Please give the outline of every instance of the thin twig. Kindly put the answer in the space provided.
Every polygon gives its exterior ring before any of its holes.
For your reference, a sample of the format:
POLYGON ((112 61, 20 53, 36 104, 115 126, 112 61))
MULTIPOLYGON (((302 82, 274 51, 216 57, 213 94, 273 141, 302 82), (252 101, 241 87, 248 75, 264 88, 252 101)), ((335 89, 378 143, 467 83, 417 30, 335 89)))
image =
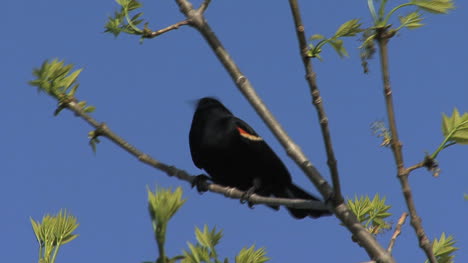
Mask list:
POLYGON ((391 253, 397 237, 399 236, 401 232, 402 226, 405 222, 408 215, 408 213, 406 212, 404 212, 399 219, 395 228, 395 230, 392 236, 387 249, 388 252, 391 253))
MULTIPOLYGON (((158 161, 147 154, 142 152, 112 131, 105 123, 100 123, 89 115, 85 113, 79 105, 75 101, 71 101, 64 106, 83 119, 89 124, 96 129, 96 134, 107 138, 142 162, 164 172, 169 176, 173 176, 179 179, 187 182, 192 185, 196 177, 189 174, 185 171, 158 161)), ((328 210, 326 206, 322 202, 299 199, 277 198, 265 197, 254 194, 249 198, 249 202, 255 204, 263 204, 276 206, 281 205, 294 208, 305 209, 328 210)), ((245 197, 245 192, 238 190, 238 189, 226 187, 212 183, 207 183, 206 187, 209 191, 222 194, 227 197, 234 199, 240 199, 245 197)))
POLYGON ((202 4, 200 6, 198 10, 200 13, 204 13, 208 7, 211 2, 211 0, 204 0, 202 4))
POLYGON ((423 162, 425 161, 421 162, 407 168, 408 174, 413 171, 417 169, 421 168, 425 166, 425 162, 423 162))
POLYGON ((178 29, 180 26, 187 25, 190 23, 188 20, 184 20, 177 23, 162 29, 155 31, 151 31, 150 29, 146 28, 144 29, 143 36, 145 38, 154 38, 167 32, 173 30, 178 29))
MULTIPOLYGON (((387 252, 391 254, 394 245, 397 237, 400 235, 402 226, 405 222, 408 215, 408 213, 406 212, 404 212, 399 219, 395 228, 395 230, 390 240, 387 250, 387 252)), ((361 262, 362 263, 376 263, 376 261, 372 260, 371 261, 361 262)))
POLYGON ((391 134, 391 146, 394 156, 397 168, 397 173, 402 189, 411 219, 411 224, 415 231, 419 241, 419 245, 423 250, 431 263, 437 263, 437 261, 432 250, 432 246, 426 235, 419 216, 418 216, 412 194, 408 179, 409 174, 409 170, 404 168, 404 164, 402 150, 402 144, 399 139, 396 124, 396 120, 394 110, 392 92, 390 82, 388 60, 388 42, 392 35, 387 32, 388 28, 384 28, 379 30, 378 30, 376 39, 378 44, 381 61, 381 69, 383 77, 384 93, 386 104, 387 113, 391 134))
POLYGON ((316 109, 320 125, 328 159, 327 161, 332 179, 334 192, 334 201, 338 204, 344 202, 341 192, 341 190, 338 170, 333 148, 328 123, 328 118, 327 118, 316 80, 316 74, 313 69, 311 59, 307 54, 308 49, 306 40, 304 24, 303 25, 297 0, 289 0, 290 8, 291 9, 295 25, 296 32, 299 44, 300 55, 302 59, 306 73, 306 76, 312 97, 312 102, 316 109))
MULTIPOLYGON (((191 3, 187 0, 176 0, 181 12, 192 22, 191 25, 197 29, 209 44, 213 51, 233 80, 236 85, 283 146, 288 154, 304 172, 325 198, 329 198, 333 192, 333 190, 307 158, 299 147, 290 138, 259 97, 247 78, 242 73, 223 46, 201 13, 194 9, 191 3)), ((344 203, 331 207, 335 214, 353 235, 354 239, 364 248, 371 258, 379 262, 391 263, 396 262, 366 229, 362 226, 355 216, 344 203)))

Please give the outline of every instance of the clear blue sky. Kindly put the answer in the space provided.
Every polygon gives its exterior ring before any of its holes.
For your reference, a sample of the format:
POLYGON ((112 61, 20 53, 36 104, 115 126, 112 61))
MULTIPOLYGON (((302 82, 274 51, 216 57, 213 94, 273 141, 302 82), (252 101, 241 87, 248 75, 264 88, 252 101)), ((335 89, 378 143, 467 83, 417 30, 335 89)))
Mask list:
MULTIPOLYGON (((83 68, 77 97, 97 107, 94 117, 105 122, 125 139, 153 157, 194 174, 201 173, 192 163, 188 143, 188 133, 193 112, 190 101, 205 96, 217 96, 236 114, 254 127, 281 157, 291 172, 296 183, 312 192, 317 192, 291 160, 236 88, 201 36, 193 28, 185 27, 139 45, 137 37, 123 35, 116 39, 111 34, 103 34, 103 24, 117 7, 114 1, 36 1, 16 0, 3 3, 3 29, 0 42, 2 102, 0 108, 3 118, 0 178, 0 244, 3 262, 37 262, 37 245, 28 218, 41 219, 45 213, 55 213, 62 208, 68 208, 79 220, 78 238, 61 249, 58 262, 137 262, 156 259, 157 253, 147 209, 146 186, 183 187, 187 202, 170 224, 167 242, 168 253, 173 256, 186 246, 186 241, 194 241, 193 227, 205 224, 225 230, 219 253, 232 259, 243 246, 265 246, 272 262, 359 262, 368 260, 365 251, 352 241, 349 232, 333 217, 316 220, 293 220, 283 208, 279 213, 260 206, 252 210, 236 201, 211 193, 200 195, 185 183, 144 165, 104 138, 94 156, 86 138, 91 127, 68 112, 52 117, 57 102, 26 84, 32 78, 31 71, 46 59, 56 57, 83 68)), ((207 13, 208 20, 227 49, 281 123, 325 177, 329 177, 319 126, 306 83, 287 1, 213 1, 207 13)), ((390 66, 398 124, 407 166, 419 162, 426 152, 432 152, 441 141, 441 114, 458 107, 460 111, 468 111, 467 63, 468 59, 467 8, 465 1, 456 1, 458 8, 449 15, 426 15, 425 27, 414 31, 403 30, 390 43, 390 66)), ((362 75, 356 39, 345 42, 351 58, 342 60, 329 48, 324 48, 324 62, 314 64, 329 120, 345 196, 382 194, 392 206, 392 223, 406 210, 390 150, 379 147, 380 141, 371 134, 370 123, 386 118, 377 58, 370 62, 371 74, 362 75)), ((467 147, 457 146, 445 150, 438 159, 443 174, 436 179, 424 170, 417 170, 410 178, 417 207, 428 235, 432 239, 444 232, 454 235, 461 250, 457 254, 456 262, 467 262, 468 234, 466 230, 467 204, 462 195, 468 192, 467 147)), ((331 35, 341 23, 353 18, 361 18, 364 23, 370 23, 365 1, 300 1, 307 34, 331 35)), ((152 29, 159 29, 184 19, 174 1, 146 1, 143 9, 152 29)), ((394 249, 394 255, 399 262, 424 262, 424 256, 418 245, 412 228, 406 223, 394 249)), ((378 238, 386 246, 390 237, 389 233, 378 238)))

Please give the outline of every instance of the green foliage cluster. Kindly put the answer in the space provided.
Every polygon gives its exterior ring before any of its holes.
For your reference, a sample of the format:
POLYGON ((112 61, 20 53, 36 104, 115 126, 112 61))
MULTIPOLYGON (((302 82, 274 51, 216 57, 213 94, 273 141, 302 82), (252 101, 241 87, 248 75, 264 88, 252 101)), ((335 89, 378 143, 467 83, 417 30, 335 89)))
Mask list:
POLYGON ((173 193, 170 189, 158 189, 153 193, 148 188, 148 206, 156 241, 158 245, 160 256, 156 263, 171 263, 181 258, 179 255, 171 259, 167 258, 165 252, 164 247, 167 228, 168 222, 174 215, 182 206, 186 201, 185 199, 182 199, 182 190, 179 186, 173 193))
POLYGON ((402 29, 404 28, 411 29, 415 29, 424 25, 422 22, 423 18, 422 13, 423 11, 435 14, 445 14, 455 8, 452 0, 410 0, 393 8, 387 13, 386 12, 388 0, 368 0, 368 7, 373 19, 373 25, 365 29, 362 38, 363 44, 360 46, 361 50, 361 59, 365 74, 368 72, 367 64, 367 60, 370 59, 375 51, 374 41, 381 39, 389 39, 402 29), (393 29, 390 20, 394 13, 405 7, 414 7, 413 11, 403 16, 399 16, 399 21, 400 25, 393 29), (378 11, 376 11, 376 5, 378 5, 378 11))
POLYGON ((325 38, 325 36, 318 34, 316 34, 310 37, 310 40, 321 40, 316 44, 310 43, 309 45, 308 56, 313 58, 315 57, 322 60, 320 53, 322 52, 322 48, 325 44, 329 44, 333 47, 340 57, 347 57, 348 54, 343 44, 343 40, 340 38, 347 37, 351 37, 363 31, 361 28, 361 24, 358 19, 353 19, 348 21, 340 26, 333 36, 329 38, 325 38))
POLYGON ((380 146, 389 146, 391 141, 391 131, 386 127, 385 122, 381 121, 376 121, 371 124, 371 129, 374 135, 375 135, 380 138, 382 138, 382 142, 380 146))
MULTIPOLYGON (((58 100, 58 106, 53 115, 58 115, 63 109, 67 107, 70 102, 76 102, 76 105, 86 113, 90 113, 94 112, 96 108, 93 106, 87 105, 87 101, 77 101, 75 94, 79 86, 78 81, 78 77, 83 69, 72 71, 74 64, 65 64, 63 60, 53 59, 44 61, 41 67, 33 69, 33 74, 36 78, 35 80, 29 81, 29 84, 37 87, 39 92, 43 92, 58 100)), ((95 131, 91 131, 88 135, 93 152, 96 152, 96 146, 100 141, 98 137, 100 135, 95 131)))
MULTIPOLYGON (((468 143, 468 112, 460 113, 457 108, 454 108, 451 116, 447 116, 446 114, 443 114, 442 119, 442 132, 444 139, 437 149, 431 154, 427 154, 425 158, 426 167, 433 172, 435 176, 438 176, 439 171, 436 160, 435 160, 440 152, 448 147, 456 144, 467 145, 468 143)), ((381 146, 386 146, 390 145, 391 135, 390 131, 385 125, 384 121, 376 121, 370 126, 374 134, 382 138, 383 142, 382 142, 381 146)))
POLYGON ((39 244, 39 263, 54 263, 60 247, 65 244, 75 239, 78 235, 72 233, 74 232, 79 225, 76 218, 62 209, 58 214, 54 216, 48 215, 44 216, 41 222, 30 219, 36 238, 39 244))
MULTIPOLYGON (((446 238, 445 233, 442 233, 440 239, 436 239, 434 240, 432 245, 434 254, 436 258, 439 263, 453 263, 454 261, 454 257, 453 253, 459 249, 455 247, 454 248, 455 242, 455 241, 451 235, 447 237, 446 238)), ((425 263, 429 262, 430 261, 426 260, 425 263)))
POLYGON ((436 158, 440 151, 452 145, 456 144, 460 144, 464 145, 468 144, 468 112, 464 112, 461 116, 457 108, 454 108, 452 115, 450 117, 443 113, 442 122, 442 132, 445 137, 444 141, 441 144, 436 151, 432 154, 431 158, 436 158))
MULTIPOLYGON (((229 263, 228 257, 221 261, 216 251, 216 246, 219 242, 222 236, 222 231, 216 231, 216 228, 209 230, 205 224, 203 231, 198 228, 195 229, 195 233, 197 241, 197 244, 188 243, 189 250, 183 250, 184 258, 181 262, 184 263, 229 263)), ((253 244, 250 248, 242 248, 235 259, 235 263, 263 263, 269 260, 266 256, 266 251, 262 248, 256 249, 253 244)))
POLYGON ((131 17, 130 17, 129 13, 143 6, 141 3, 135 0, 116 0, 117 4, 120 6, 120 10, 115 12, 113 17, 109 17, 107 22, 105 25, 105 32, 111 33, 116 37, 122 32, 134 35, 141 35, 142 37, 140 41, 143 41, 144 33, 148 31, 146 23, 143 29, 136 27, 145 20, 139 18, 144 14, 141 12, 137 13, 131 17))
POLYGON ((421 11, 423 11, 435 14, 447 14, 451 10, 455 8, 452 0, 410 0, 393 8, 387 13, 385 11, 387 7, 388 0, 368 0, 368 7, 373 19, 373 22, 375 29, 382 28, 387 28, 389 25, 389 21, 394 13, 400 9, 404 7, 414 7, 417 9, 404 16, 400 16, 400 26, 395 29, 397 31, 402 28, 415 29, 424 25, 420 22, 423 20, 421 11), (377 13, 374 2, 379 4, 377 13))
MULTIPOLYGON (((386 198, 381 198, 377 193, 371 201, 368 196, 354 197, 354 199, 348 199, 347 203, 350 209, 369 232, 374 235, 380 234, 391 228, 390 222, 385 220, 392 214, 387 211, 392 207, 389 205, 385 204, 386 198)), ((435 239, 432 244, 434 254, 436 257, 439 263, 453 263, 454 256, 453 253, 459 249, 455 247, 455 241, 452 236, 446 237, 444 232, 439 239, 435 239)), ((429 262, 427 259, 425 263, 429 262)))
MULTIPOLYGON (((229 259, 225 258, 221 261, 216 249, 223 235, 216 227, 210 229, 205 225, 202 230, 197 227, 195 229, 196 244, 187 241, 188 249, 182 251, 182 255, 178 255, 171 258, 166 257, 164 250, 166 232, 168 222, 182 206, 186 201, 182 197, 183 191, 179 186, 175 191, 168 189, 158 189, 153 192, 148 189, 148 205, 156 240, 160 254, 155 263, 173 263, 177 262, 186 263, 229 263, 229 259)), ((39 245, 39 263, 55 263, 59 247, 75 239, 78 235, 73 233, 79 225, 76 218, 62 209, 56 216, 45 215, 40 223, 31 218, 32 227, 39 245)), ((388 211, 391 207, 385 204, 385 198, 380 198, 378 194, 371 200, 367 197, 356 197, 352 200, 348 200, 349 207, 369 232, 375 235, 391 227, 385 219, 391 215, 388 211)), ((444 232, 440 238, 433 241, 433 249, 439 263, 453 263, 454 257, 453 253, 459 249, 454 246, 455 242, 452 236, 446 237, 444 232)), ((235 257, 235 263, 263 263, 269 261, 264 248, 256 249, 253 245, 248 248, 244 247, 235 257)), ((152 263, 152 261, 147 261, 146 263, 152 263)))
MULTIPOLYGON (((363 60, 370 59, 374 51, 373 43, 382 31, 387 31, 387 36, 392 36, 400 30, 404 28, 415 29, 424 25, 422 22, 423 19, 422 12, 423 11, 435 14, 445 14, 455 8, 453 0, 410 0, 393 8, 386 14, 388 0, 367 0, 368 7, 373 19, 373 25, 363 29, 359 19, 353 19, 341 25, 332 37, 326 39, 323 35, 315 34, 309 38, 311 41, 320 40, 315 44, 311 43, 309 46, 308 55, 311 57, 315 57, 321 60, 320 54, 324 45, 329 44, 333 47, 340 57, 347 57, 348 55, 341 38, 354 36, 363 31, 362 39, 363 43, 361 46, 363 60), (395 12, 404 7, 409 7, 410 5, 416 9, 404 16, 399 16, 399 26, 395 28, 391 28, 390 20, 395 12)), ((365 72, 367 72, 367 63, 364 62, 365 68, 365 72)))
MULTIPOLYGON (((195 229, 196 244, 188 243, 188 250, 183 250, 182 255, 178 255, 171 258, 167 257, 164 249, 166 232, 169 221, 182 206, 186 201, 182 196, 182 190, 179 186, 175 191, 168 189, 156 189, 154 193, 148 189, 148 194, 149 210, 155 236, 159 251, 159 256, 155 263, 172 263, 180 261, 182 263, 229 263, 228 257, 221 261, 215 247, 219 244, 222 237, 222 231, 217 231, 216 227, 210 230, 206 224, 202 230, 197 227, 195 229)), ((235 259, 235 263, 263 263, 268 261, 264 248, 256 249, 253 245, 249 248, 243 248, 238 254, 235 259)), ((149 261, 144 263, 150 263, 149 261)))
POLYGON ((380 198, 379 194, 376 194, 372 200, 372 202, 368 196, 363 196, 359 197, 355 196, 354 199, 348 199, 347 203, 351 211, 355 214, 358 219, 371 234, 376 235, 383 232, 383 231, 391 228, 391 224, 384 219, 388 218, 392 214, 387 211, 392 207, 385 204, 386 198, 380 198))
MULTIPOLYGON (((75 94, 79 86, 77 79, 82 70, 81 68, 72 72, 73 65, 71 64, 65 65, 64 62, 54 58, 52 61, 47 60, 43 62, 42 67, 33 69, 33 74, 36 78, 35 80, 29 81, 29 84, 37 87, 39 92, 44 92, 58 100, 58 107, 54 114, 57 115, 66 107, 67 103, 74 102, 76 101, 75 94)), ((85 101, 81 101, 76 103, 87 113, 91 113, 95 110, 95 106, 87 106, 85 101)))
MULTIPOLYGON (((187 243, 189 250, 183 250, 184 258, 183 263, 202 262, 211 262, 213 261, 217 263, 221 262, 218 257, 218 253, 216 251, 216 246, 219 242, 223 235, 221 231, 217 231, 215 226, 212 230, 209 230, 207 225, 205 225, 202 232, 197 226, 195 232, 197 243, 195 245, 190 242, 187 243)), ((223 262, 227 262, 226 258, 223 262)))

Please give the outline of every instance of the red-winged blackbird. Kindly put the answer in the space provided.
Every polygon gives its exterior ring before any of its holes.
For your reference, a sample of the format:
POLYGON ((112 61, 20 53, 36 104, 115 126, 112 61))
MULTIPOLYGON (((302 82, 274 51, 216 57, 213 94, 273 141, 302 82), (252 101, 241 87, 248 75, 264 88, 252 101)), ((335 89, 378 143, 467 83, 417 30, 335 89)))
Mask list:
MULTIPOLYGON (((247 197, 253 193, 263 196, 272 196, 284 198, 295 198, 313 200, 320 200, 292 183, 291 177, 286 167, 264 140, 246 123, 232 114, 225 106, 215 99, 207 97, 199 100, 192 122, 189 139, 192 160, 197 167, 206 171, 214 183, 239 189, 247 192, 247 197)), ((325 208, 321 210, 314 210, 296 209, 287 207, 289 211, 294 218, 303 218, 307 216, 315 218, 332 214, 325 208)), ((279 207, 271 207, 277 209, 279 207)))

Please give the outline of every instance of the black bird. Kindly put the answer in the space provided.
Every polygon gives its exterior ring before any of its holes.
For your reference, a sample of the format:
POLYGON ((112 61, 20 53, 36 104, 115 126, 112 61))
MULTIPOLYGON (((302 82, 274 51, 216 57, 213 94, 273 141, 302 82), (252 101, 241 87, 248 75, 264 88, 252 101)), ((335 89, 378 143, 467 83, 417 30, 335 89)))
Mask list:
MULTIPOLYGON (((286 167, 264 140, 246 123, 232 114, 224 105, 214 98, 205 97, 199 100, 192 122, 189 139, 192 160, 197 167, 206 171, 214 183, 239 189, 246 192, 247 199, 253 193, 263 196, 272 196, 284 198, 295 198, 313 200, 320 200, 292 183, 291 177, 286 167)), ((315 218, 332 214, 326 208, 318 210, 295 209, 287 207, 293 217, 300 219, 308 216, 315 218)), ((279 207, 271 207, 277 210, 279 207)))

